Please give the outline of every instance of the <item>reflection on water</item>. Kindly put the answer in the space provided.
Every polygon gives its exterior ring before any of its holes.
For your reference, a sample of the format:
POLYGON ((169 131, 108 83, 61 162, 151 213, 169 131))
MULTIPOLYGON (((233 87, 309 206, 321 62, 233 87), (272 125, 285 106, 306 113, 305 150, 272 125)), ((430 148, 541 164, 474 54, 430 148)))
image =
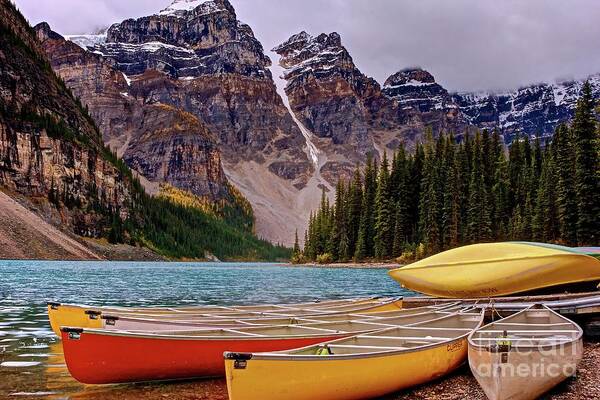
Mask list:
POLYGON ((0 398, 98 399, 227 399, 226 383, 223 379, 200 380, 172 383, 153 383, 99 386, 83 385, 71 378, 66 367, 60 342, 54 337, 47 319, 45 302, 49 300, 100 305, 146 306, 151 305, 236 304, 283 303, 372 295, 410 295, 388 278, 385 270, 371 269, 321 269, 297 267, 285 268, 271 264, 232 264, 73 262, 0 261, 0 398))

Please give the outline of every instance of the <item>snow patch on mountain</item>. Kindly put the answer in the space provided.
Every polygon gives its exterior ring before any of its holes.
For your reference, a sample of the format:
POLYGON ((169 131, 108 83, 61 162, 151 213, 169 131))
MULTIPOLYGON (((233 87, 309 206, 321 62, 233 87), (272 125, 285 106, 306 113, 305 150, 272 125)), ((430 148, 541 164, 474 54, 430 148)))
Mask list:
POLYGON ((225 10, 221 8, 213 1, 201 0, 174 0, 171 5, 164 9, 159 12, 159 15, 171 15, 178 16, 183 15, 188 12, 201 8, 197 11, 201 14, 209 14, 225 10))
POLYGON ((77 35, 68 35, 64 36, 67 40, 71 41, 79 46, 85 50, 87 50, 101 44, 105 43, 107 39, 107 31, 101 34, 77 35))

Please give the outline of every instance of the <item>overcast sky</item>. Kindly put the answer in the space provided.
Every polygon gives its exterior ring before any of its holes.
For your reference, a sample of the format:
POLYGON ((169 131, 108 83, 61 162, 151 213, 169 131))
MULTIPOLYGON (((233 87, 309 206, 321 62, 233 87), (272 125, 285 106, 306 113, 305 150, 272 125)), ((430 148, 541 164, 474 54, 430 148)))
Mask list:
MULTIPOLYGON (((249 24, 267 51, 301 29, 313 34, 337 31, 360 69, 366 74, 374 77, 381 83, 396 70, 412 66, 421 66, 430 71, 448 90, 476 90, 512 88, 541 81, 552 82, 558 79, 581 78, 600 71, 600 2, 596 0, 366 0, 231 0, 239 19, 249 24)), ((88 33, 100 27, 131 17, 147 15, 166 7, 172 0, 14 0, 32 24, 46 20, 58 32, 64 34, 88 33)), ((275 63, 278 56, 268 53, 275 63)))

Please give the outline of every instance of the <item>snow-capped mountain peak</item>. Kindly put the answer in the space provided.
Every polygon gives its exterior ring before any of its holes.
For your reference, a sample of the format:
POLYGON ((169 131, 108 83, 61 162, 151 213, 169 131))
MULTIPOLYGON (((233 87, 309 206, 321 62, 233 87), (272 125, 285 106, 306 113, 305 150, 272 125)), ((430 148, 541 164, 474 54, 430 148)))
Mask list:
POLYGON ((175 16, 187 13, 200 7, 202 7, 202 14, 216 12, 222 10, 214 1, 200 0, 174 0, 168 7, 160 11, 159 15, 175 15, 175 16))

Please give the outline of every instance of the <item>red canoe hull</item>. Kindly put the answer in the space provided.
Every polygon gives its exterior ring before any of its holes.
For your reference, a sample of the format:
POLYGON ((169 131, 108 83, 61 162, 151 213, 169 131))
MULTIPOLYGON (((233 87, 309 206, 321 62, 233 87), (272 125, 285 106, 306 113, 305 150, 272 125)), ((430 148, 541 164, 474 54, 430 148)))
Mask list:
POLYGON ((258 352, 286 350, 315 344, 348 336, 350 334, 341 334, 315 338, 246 338, 242 340, 208 339, 194 339, 188 340, 178 339, 107 335, 83 332, 78 339, 69 338, 69 333, 62 332, 62 342, 66 363, 71 375, 80 382, 88 384, 104 384, 149 381, 156 380, 170 380, 221 376, 225 376, 223 353, 227 351, 234 352, 258 352))

